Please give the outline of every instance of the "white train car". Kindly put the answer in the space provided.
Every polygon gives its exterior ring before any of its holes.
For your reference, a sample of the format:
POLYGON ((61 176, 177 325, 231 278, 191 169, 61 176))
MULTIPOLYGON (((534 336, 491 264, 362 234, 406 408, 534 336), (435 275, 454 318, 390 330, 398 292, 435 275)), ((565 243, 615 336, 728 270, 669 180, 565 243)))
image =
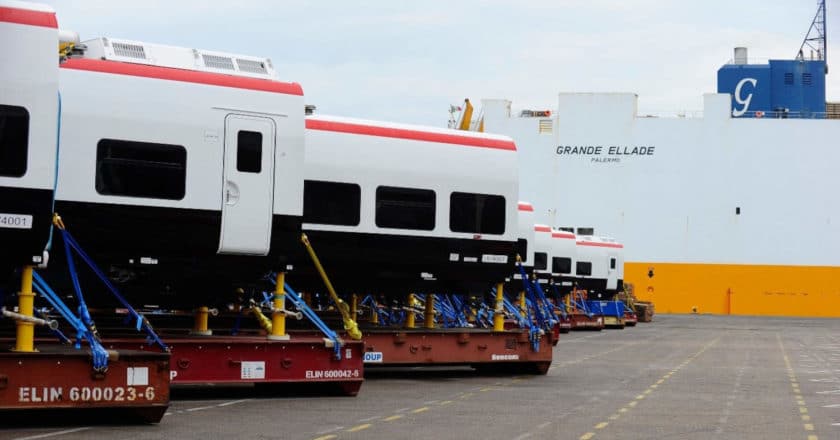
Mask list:
POLYGON ((534 273, 537 279, 541 283, 548 283, 552 274, 549 265, 553 256, 553 246, 551 234, 552 230, 550 226, 541 224, 534 224, 535 235, 534 242, 534 273))
POLYGON ((623 276, 624 254, 623 245, 610 237, 588 236, 577 236, 576 246, 578 259, 575 268, 578 285, 589 292, 590 298, 610 298, 623 289, 623 276))
POLYGON ((520 201, 518 204, 518 229, 519 233, 518 244, 519 248, 517 252, 521 259, 523 268, 529 273, 533 272, 534 262, 534 244, 536 232, 534 231, 535 218, 533 205, 527 202, 520 201))
POLYGON ((552 247, 553 251, 551 261, 552 280, 561 294, 566 294, 572 291, 577 280, 575 269, 577 258, 576 234, 570 232, 559 230, 552 230, 552 247))
POLYGON ((41 264, 44 260, 44 252, 49 236, 55 178, 58 117, 58 93, 59 71, 57 66, 58 28, 55 12, 47 6, 0 1, 0 40, 5 45, 0 73, 0 248, 0 283, 11 275, 13 268, 28 264, 41 264))
POLYGON ((407 293, 412 289, 443 289, 453 292, 484 291, 488 284, 504 280, 513 271, 518 237, 518 165, 515 145, 510 137, 354 119, 313 115, 306 118, 306 164, 305 169, 303 226, 336 283, 346 289, 363 289, 375 284, 380 293, 407 293))
POLYGON ((224 290, 221 280, 252 279, 265 269, 285 267, 286 257, 297 239, 302 218, 304 145, 304 100, 299 84, 277 80, 270 59, 104 38, 83 42, 74 55, 58 64, 58 33, 52 13, 34 9, 1 16, 38 22, 34 25, 2 23, 0 29, 14 47, 0 74, 0 114, 5 125, 0 125, 3 171, 17 176, 0 176, 0 187, 11 188, 0 199, 0 211, 7 219, 32 221, 32 229, 0 228, 9 254, 33 255, 33 245, 45 245, 53 201, 51 188, 55 185, 54 206, 70 230, 100 265, 119 271, 122 280, 163 275, 170 269, 186 282, 175 290, 224 290), (195 283, 212 274, 206 285, 195 283), (20 140, 28 132, 29 142, 20 140))

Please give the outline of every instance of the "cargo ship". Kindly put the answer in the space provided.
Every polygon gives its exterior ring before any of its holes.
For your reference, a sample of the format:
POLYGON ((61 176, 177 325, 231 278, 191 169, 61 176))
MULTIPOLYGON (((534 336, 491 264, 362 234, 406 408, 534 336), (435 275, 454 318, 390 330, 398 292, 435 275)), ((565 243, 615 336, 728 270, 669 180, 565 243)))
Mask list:
POLYGON ((536 221, 575 232, 582 230, 619 238, 626 246, 625 278, 639 298, 655 302, 658 312, 831 317, 840 317, 840 201, 839 195, 840 125, 832 103, 826 103, 825 7, 822 3, 802 47, 795 58, 751 64, 746 48, 735 48, 734 57, 717 71, 717 93, 704 94, 703 113, 668 116, 640 114, 634 93, 559 93, 556 108, 513 111, 514 103, 507 99, 483 99, 472 129, 512 136, 520 150, 520 198, 534 203, 536 221))

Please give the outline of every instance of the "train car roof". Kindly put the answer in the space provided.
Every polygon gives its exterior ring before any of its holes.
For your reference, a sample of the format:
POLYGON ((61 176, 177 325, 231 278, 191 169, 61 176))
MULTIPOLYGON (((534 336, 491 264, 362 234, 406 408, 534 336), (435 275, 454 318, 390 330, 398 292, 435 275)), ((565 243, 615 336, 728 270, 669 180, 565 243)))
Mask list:
POLYGON ((516 145, 510 137, 499 135, 439 128, 435 127, 340 117, 319 115, 311 115, 306 118, 306 129, 352 134, 392 138, 485 148, 512 151, 516 151, 516 145))

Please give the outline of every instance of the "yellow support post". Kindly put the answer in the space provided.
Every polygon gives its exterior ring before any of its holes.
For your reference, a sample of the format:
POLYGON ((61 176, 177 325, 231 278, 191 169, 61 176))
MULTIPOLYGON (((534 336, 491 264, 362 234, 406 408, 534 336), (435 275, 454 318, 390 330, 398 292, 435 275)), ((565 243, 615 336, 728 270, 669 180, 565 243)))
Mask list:
POLYGON ((415 328, 415 316, 414 311, 415 301, 415 297, 413 293, 408 294, 408 307, 406 321, 406 328, 415 328))
MULTIPOLYGON (((18 298, 18 313, 27 317, 34 317, 34 299, 35 295, 32 290, 33 266, 24 266, 21 278, 21 289, 18 298)), ((34 347, 34 323, 22 320, 17 320, 16 325, 16 340, 15 351, 20 352, 32 352, 36 351, 34 347)))
POLYGON ((503 289, 504 283, 498 283, 496 287, 495 307, 493 320, 494 322, 494 331, 504 331, 504 318, 503 297, 504 299, 503 289))
POLYGON ((425 304, 424 317, 424 327, 427 329, 431 329, 435 328, 434 319, 434 312, 435 294, 428 294, 426 298, 425 304))
POLYGON ((351 316, 355 319, 358 315, 358 297, 355 293, 351 295, 351 301, 350 310, 351 316))
POLYGON ((274 291, 273 302, 272 325, 268 338, 274 340, 288 340, 290 337, 286 332, 285 288, 285 273, 281 272, 276 275, 275 293, 274 291))
POLYGON ((527 316, 527 305, 525 293, 524 291, 521 291, 519 297, 519 302, 520 314, 523 318, 527 316))
POLYGON ((192 335, 198 335, 207 336, 212 335, 212 330, 210 330, 208 326, 209 320, 209 307, 203 306, 195 310, 194 319, 194 326, 190 333, 192 335))
POLYGON ((377 307, 376 303, 374 301, 374 305, 371 307, 371 311, 370 322, 373 324, 379 324, 379 317, 376 309, 377 307))

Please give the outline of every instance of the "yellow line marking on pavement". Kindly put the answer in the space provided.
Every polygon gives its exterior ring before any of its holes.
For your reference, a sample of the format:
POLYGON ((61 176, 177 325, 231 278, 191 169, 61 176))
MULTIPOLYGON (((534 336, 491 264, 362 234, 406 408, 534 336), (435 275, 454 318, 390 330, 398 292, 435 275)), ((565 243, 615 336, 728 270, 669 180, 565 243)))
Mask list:
POLYGON ((315 440, 329 440, 337 438, 337 435, 329 434, 331 435, 326 435, 312 439, 315 440))
POLYGON ((405 416, 401 415, 397 414, 399 415, 393 415, 385 418, 384 421, 392 421, 397 420, 404 417, 405 416))
MULTIPOLYGON (((797 380, 795 372, 791 364, 780 335, 778 332, 776 335, 778 344, 782 355, 791 385, 801 416, 802 422, 807 422, 811 420, 811 416, 807 415, 808 411, 807 407, 803 398, 801 390, 797 380)), ((814 431, 814 425, 811 423, 804 423, 803 427, 805 431, 814 431)), ((808 435, 808 440, 817 440, 817 435, 808 435)))
POLYGON ((446 400, 439 403, 439 405, 444 406, 444 405, 448 405, 453 403, 454 402, 450 400, 446 400))
MULTIPOLYGON (((617 413, 609 416, 608 420, 616 420, 620 418, 620 413, 624 413, 628 412, 630 408, 637 406, 638 402, 644 399, 649 395, 662 383, 673 374, 701 355, 707 350, 717 343, 722 338, 718 337, 705 345, 697 352, 688 358, 676 368, 669 373, 665 375, 654 384, 640 394, 635 397, 635 400, 631 401, 625 406, 619 409, 617 413)), ((610 424, 606 420, 594 425, 594 430, 600 430, 605 428, 610 424)), ((579 440, 590 440, 595 436, 595 432, 588 432, 579 437, 579 440)))
POLYGON ((424 412, 429 410, 431 408, 427 407, 422 407, 411 411, 411 413, 415 414, 424 412))
POLYGON ((346 432, 356 432, 370 428, 373 425, 369 424, 361 424, 363 425, 358 425, 349 429, 346 430, 346 432))

